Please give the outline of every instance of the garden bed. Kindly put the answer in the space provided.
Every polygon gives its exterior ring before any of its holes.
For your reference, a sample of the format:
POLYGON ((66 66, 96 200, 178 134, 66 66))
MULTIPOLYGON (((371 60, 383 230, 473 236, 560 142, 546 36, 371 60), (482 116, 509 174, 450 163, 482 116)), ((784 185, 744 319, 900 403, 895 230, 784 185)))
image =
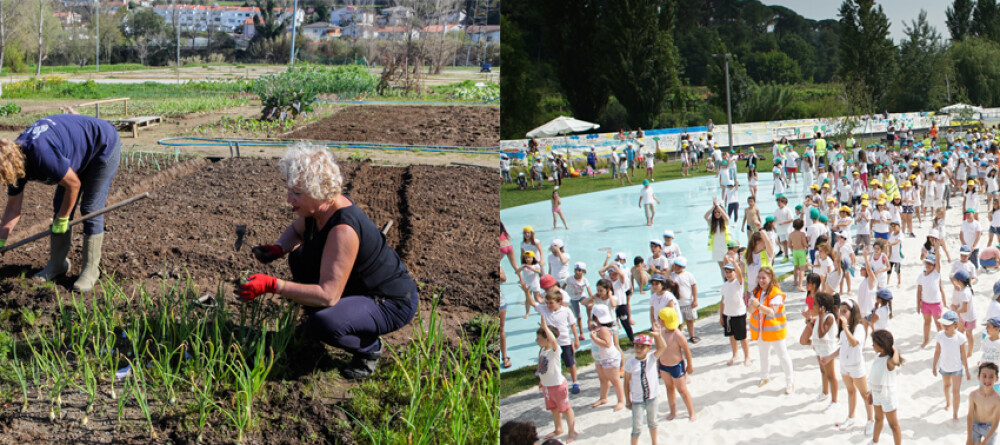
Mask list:
POLYGON ((348 107, 331 116, 285 134, 282 138, 327 141, 374 142, 432 146, 494 147, 499 145, 500 121, 500 107, 482 106, 426 106, 394 105, 363 105, 348 107))
MULTIPOLYGON (((167 156, 137 160, 134 156, 121 167, 112 187, 110 203, 147 190, 151 197, 107 215, 103 273, 125 283, 119 295, 137 298, 147 294, 152 302, 184 300, 206 293, 219 293, 232 311, 238 304, 232 296, 232 280, 249 271, 289 277, 284 260, 265 266, 252 259, 250 246, 273 242, 295 216, 285 201, 287 192, 275 159, 171 159, 167 156), (235 250, 237 224, 248 226, 241 250, 235 250)), ((499 234, 498 190, 492 172, 470 167, 384 167, 363 163, 341 163, 346 192, 380 228, 392 220, 387 238, 421 286, 421 308, 426 317, 437 295, 437 312, 447 342, 458 341, 465 323, 479 313, 496 314, 500 280, 492 257, 499 234)), ((281 371, 270 377, 253 405, 258 425, 249 429, 243 443, 355 442, 361 428, 349 417, 365 410, 345 404, 352 388, 332 371, 347 357, 321 345, 295 345, 286 350, 277 363, 281 371)), ((55 421, 49 421, 50 403, 37 403, 32 390, 28 411, 20 413, 20 388, 4 374, 1 388, 0 436, 10 443, 56 442, 149 443, 155 430, 159 441, 190 442, 197 438, 192 398, 181 396, 179 403, 170 407, 151 390, 152 430, 136 400, 126 404, 120 421, 114 401, 101 391, 87 425, 80 425, 87 399, 72 386, 63 392, 61 413, 55 421)), ((82 237, 77 227, 70 257, 74 264, 70 275, 50 285, 39 285, 18 277, 35 273, 48 259, 48 243, 42 240, 5 254, 0 270, 0 329, 22 340, 21 335, 55 323, 61 305, 68 306, 69 288, 79 272, 82 237)), ((47 226, 50 216, 53 187, 31 182, 27 187, 23 215, 12 242, 47 226)), ((215 426, 203 434, 206 443, 232 443, 237 433, 218 411, 208 421, 215 426)), ((374 416, 406 402, 397 398, 363 401, 374 416)), ((416 336, 412 326, 386 338, 388 343, 402 349, 416 336)), ((224 390, 215 396, 221 407, 238 394, 224 390)), ((81 298, 85 305, 102 299, 109 293, 102 291, 81 298)), ((133 302, 118 309, 126 314, 151 307, 135 308, 133 302)), ((32 357, 19 349, 22 360, 32 357)), ((9 352, 0 350, 0 360, 9 352)))

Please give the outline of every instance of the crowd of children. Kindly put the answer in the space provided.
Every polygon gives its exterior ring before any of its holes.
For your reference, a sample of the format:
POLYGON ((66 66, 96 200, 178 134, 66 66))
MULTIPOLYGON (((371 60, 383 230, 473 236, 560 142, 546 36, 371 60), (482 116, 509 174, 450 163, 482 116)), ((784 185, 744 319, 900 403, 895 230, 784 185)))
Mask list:
MULTIPOLYGON (((734 152, 728 157, 709 149, 705 168, 718 172, 721 202, 716 198, 705 214, 708 248, 724 279, 718 319, 733 351, 727 365, 753 366, 747 338, 759 346, 760 386, 769 384, 771 351, 777 355, 785 376, 785 393, 795 392, 786 338, 789 328, 785 306, 788 297, 779 286, 772 266, 778 262, 793 262, 793 293, 805 293, 804 327, 799 343, 815 350, 823 389, 815 401, 829 401, 826 412, 847 414, 835 427, 847 431, 863 424, 855 419, 859 403, 865 412, 864 432, 876 444, 886 421, 896 445, 902 440, 897 413, 897 374, 905 362, 892 336, 893 303, 900 304, 890 287, 893 273, 897 289, 902 286, 901 265, 923 264, 916 281, 915 309, 923 318, 923 348, 935 343, 931 373, 941 376, 946 405, 958 422, 962 379, 971 380, 969 362, 974 352, 976 323, 986 320, 976 371, 982 386, 968 397, 968 432, 971 443, 991 443, 1000 419, 1000 396, 994 391, 1000 354, 1000 281, 983 318, 973 305, 972 290, 980 267, 997 267, 992 236, 1000 237, 1000 192, 997 185, 998 150, 992 133, 969 132, 964 140, 949 132, 947 145, 938 146, 928 139, 896 146, 872 145, 862 149, 851 136, 846 145, 829 143, 818 132, 801 154, 785 140, 772 144, 774 188, 757 193, 756 160, 746 177, 750 195, 740 221, 734 152), (903 237, 916 238, 913 218, 927 231, 920 255, 902 250, 903 237), (944 210, 960 203, 964 219, 957 233, 945 232, 944 210), (785 193, 800 183, 807 196, 793 207, 785 193), (945 243, 945 237, 960 241, 959 258, 953 264, 945 243), (757 201, 775 199, 778 209, 762 218, 757 201), (839 402, 839 385, 847 391, 847 408, 839 402), (747 246, 737 243, 739 231, 747 233, 747 246)), ((635 257, 630 268, 626 253, 608 253, 592 291, 586 263, 571 263, 568 248, 559 238, 551 241, 548 258, 542 259, 542 246, 531 227, 524 227, 518 271, 527 310, 534 307, 540 316, 538 373, 547 409, 551 411, 557 427, 547 438, 567 433, 567 442, 577 438, 570 395, 579 393, 574 354, 581 340, 590 337, 601 392, 592 409, 609 403, 611 389, 616 394, 612 411, 632 410, 632 444, 639 439, 644 420, 655 443, 659 381, 665 386, 670 420, 677 416, 676 397, 679 393, 691 421, 698 417, 687 383, 694 370, 692 349, 697 350, 698 284, 669 229, 649 243, 650 255, 635 257), (651 291, 648 322, 638 326, 631 303, 633 292, 651 291), (635 347, 634 355, 623 352, 617 341, 622 330, 635 347), (558 370, 569 368, 571 384, 558 370)), ((656 198, 647 179, 638 201, 650 226, 654 224, 656 198)), ((684 168, 693 168, 706 143, 686 140, 682 149, 684 168)), ((553 194, 553 224, 558 202, 553 194)))

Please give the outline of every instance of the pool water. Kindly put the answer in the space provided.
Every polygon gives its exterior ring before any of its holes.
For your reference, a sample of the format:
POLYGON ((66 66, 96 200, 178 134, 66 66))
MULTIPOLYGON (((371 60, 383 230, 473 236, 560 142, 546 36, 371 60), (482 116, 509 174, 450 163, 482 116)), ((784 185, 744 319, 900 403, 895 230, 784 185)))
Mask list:
MULTIPOLYGON (((663 230, 671 230, 675 233, 674 244, 678 245, 687 261, 687 268, 697 279, 699 307, 709 306, 719 301, 718 287, 723 283, 718 267, 707 248, 708 226, 703 216, 711 208, 713 196, 722 200, 718 177, 712 176, 653 182, 651 186, 660 202, 652 227, 646 226, 644 210, 638 207, 641 180, 634 181, 637 185, 562 198, 561 208, 570 230, 563 229, 561 220, 557 231, 552 229, 551 204, 547 201, 501 210, 501 218, 511 236, 515 254, 519 262, 522 227, 531 225, 547 259, 549 242, 561 238, 570 257, 570 271, 576 262, 585 262, 591 291, 596 293, 596 283, 600 278, 597 271, 603 267, 608 247, 613 253, 624 252, 628 259, 626 263, 631 268, 635 256, 650 257, 649 240, 662 238, 663 230)), ((540 317, 533 309, 529 318, 524 320, 524 294, 506 257, 501 263, 508 280, 501 285, 501 293, 507 304, 506 320, 507 350, 515 369, 537 363, 538 347, 534 340, 540 317)), ((763 219, 778 209, 772 193, 773 175, 760 173, 758 183, 758 207, 763 219)), ((644 294, 633 293, 631 303, 636 332, 649 329, 649 291, 644 294)), ((791 204, 800 202, 804 196, 804 185, 801 178, 798 184, 792 182, 785 194, 791 204)), ((741 174, 739 192, 741 219, 750 193, 745 174, 741 174)), ((793 270, 791 264, 778 262, 775 269, 778 274, 793 270)), ((734 230, 741 245, 747 245, 746 231, 734 230)), ((586 335, 580 349, 590 349, 589 339, 586 335)), ((581 178, 568 180, 585 181, 589 179, 581 178)))

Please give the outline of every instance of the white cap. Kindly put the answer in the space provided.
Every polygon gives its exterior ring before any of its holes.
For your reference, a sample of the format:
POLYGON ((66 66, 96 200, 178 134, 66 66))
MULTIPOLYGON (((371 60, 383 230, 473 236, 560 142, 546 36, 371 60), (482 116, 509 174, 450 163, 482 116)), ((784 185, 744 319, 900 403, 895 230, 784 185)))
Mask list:
POLYGON ((938 230, 936 229, 931 229, 928 234, 928 237, 938 239, 940 239, 940 234, 938 230))
POLYGON ((663 242, 661 240, 655 239, 651 239, 649 243, 658 245, 662 247, 663 246, 663 242))
POLYGON ((623 252, 618 252, 615 257, 616 260, 627 260, 627 255, 623 252))
POLYGON ((665 230, 662 236, 664 237, 675 238, 674 232, 670 230, 665 230))
POLYGON ((560 248, 564 247, 564 244, 562 240, 558 239, 555 239, 551 241, 550 246, 558 247, 560 248))
POLYGON ((602 305, 594 305, 592 312, 592 316, 597 319, 600 324, 606 324, 613 323, 614 319, 606 305, 600 304, 602 305))
POLYGON ((586 264, 583 262, 576 262, 574 265, 574 270, 581 270, 586 271, 587 269, 586 264))

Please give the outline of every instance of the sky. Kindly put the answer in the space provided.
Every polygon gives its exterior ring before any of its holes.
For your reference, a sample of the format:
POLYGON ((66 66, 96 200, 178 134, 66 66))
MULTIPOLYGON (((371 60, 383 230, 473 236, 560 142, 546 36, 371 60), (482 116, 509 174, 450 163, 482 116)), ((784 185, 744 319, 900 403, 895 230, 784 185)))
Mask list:
MULTIPOLYGON (((904 24, 908 25, 916 19, 921 9, 926 10, 928 22, 935 28, 944 42, 951 38, 945 23, 945 10, 952 4, 952 0, 878 0, 877 4, 881 5, 884 11, 891 22, 890 31, 890 36, 896 44, 905 39, 904 24)), ((816 20, 829 19, 840 19, 837 15, 842 1, 838 0, 761 0, 763 4, 784 6, 807 18, 816 20)))

